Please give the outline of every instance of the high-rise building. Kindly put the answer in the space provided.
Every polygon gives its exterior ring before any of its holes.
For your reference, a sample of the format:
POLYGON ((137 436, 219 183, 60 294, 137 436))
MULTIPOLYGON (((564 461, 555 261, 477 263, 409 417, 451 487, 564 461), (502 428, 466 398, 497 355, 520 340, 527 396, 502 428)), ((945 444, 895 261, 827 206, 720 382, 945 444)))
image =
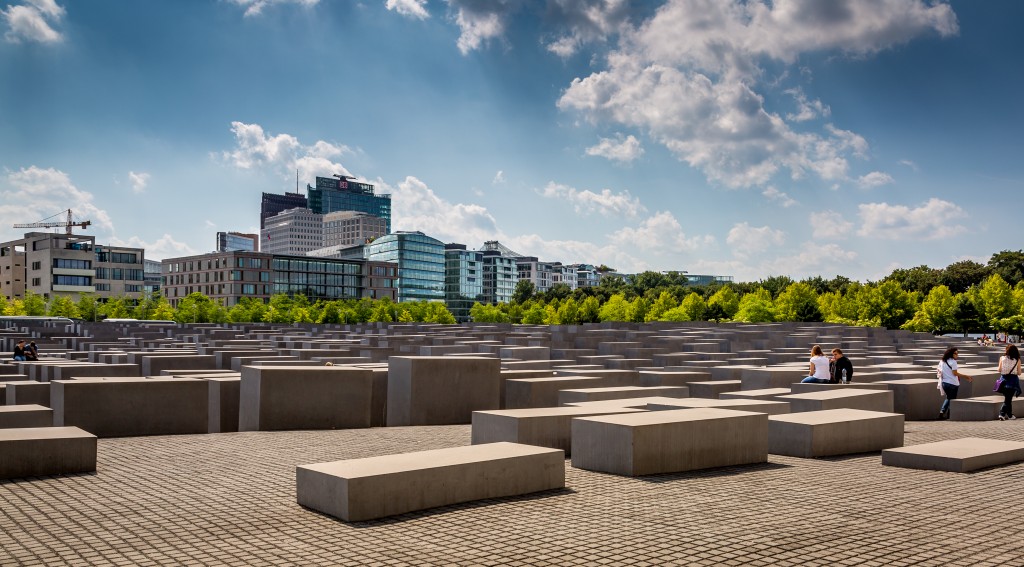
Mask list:
POLYGON ((366 243, 387 234, 387 221, 383 218, 359 211, 335 211, 323 215, 323 247, 341 246, 346 247, 366 243))
POLYGON ((262 195, 260 214, 260 228, 263 229, 267 218, 274 216, 283 211, 294 208, 308 208, 308 202, 307 197, 299 193, 293 193, 287 192, 283 194, 264 193, 262 195))
POLYGON ((465 322, 470 320, 470 310, 475 302, 485 302, 484 291, 484 271, 483 252, 467 250, 465 245, 450 243, 445 245, 445 302, 448 309, 458 322, 465 322))
POLYGON ((516 258, 505 256, 496 250, 482 250, 483 298, 482 303, 493 304, 510 302, 518 280, 517 262, 516 258))
POLYGON ((310 251, 318 249, 323 247, 323 216, 305 208, 296 208, 287 210, 267 219, 264 227, 261 231, 260 242, 260 251, 276 254, 303 255, 310 251))
POLYGON ((160 285, 161 281, 161 262, 154 260, 144 259, 144 277, 143 292, 146 297, 151 297, 161 291, 160 285))
POLYGON ((364 247, 365 258, 370 261, 396 263, 398 270, 398 302, 423 300, 432 301, 445 301, 445 249, 443 243, 420 232, 409 232, 401 231, 380 237, 364 247))
POLYGON ((143 294, 144 276, 144 249, 138 248, 97 245, 93 236, 35 232, 25 234, 22 239, 0 243, 0 292, 10 299, 24 297, 27 291, 49 298, 58 295, 74 297, 81 293, 95 293, 100 300, 115 297, 139 298, 143 294))
POLYGON ((217 232, 217 244, 216 249, 218 252, 231 251, 254 251, 258 250, 258 246, 259 236, 255 234, 248 234, 236 232, 217 232))
POLYGON ((355 181, 348 176, 322 177, 317 176, 316 181, 316 187, 307 185, 308 201, 308 208, 319 214, 325 214, 337 211, 354 211, 363 212, 384 219, 386 224, 385 233, 391 233, 391 195, 376 195, 373 185, 355 181))

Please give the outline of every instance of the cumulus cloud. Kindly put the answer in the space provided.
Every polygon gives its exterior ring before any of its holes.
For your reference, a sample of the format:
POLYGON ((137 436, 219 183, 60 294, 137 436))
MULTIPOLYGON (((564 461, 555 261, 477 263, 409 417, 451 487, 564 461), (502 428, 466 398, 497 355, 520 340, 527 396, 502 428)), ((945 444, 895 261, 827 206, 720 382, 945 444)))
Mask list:
POLYGON ((873 188, 893 183, 894 179, 888 174, 883 172, 875 171, 859 177, 857 183, 862 188, 873 188))
POLYGON ((457 41, 457 47, 463 55, 487 45, 490 41, 502 38, 504 34, 508 17, 519 8, 521 3, 517 0, 493 0, 484 2, 477 0, 448 0, 451 9, 454 13, 455 22, 462 31, 457 41))
POLYGON ((298 169, 301 178, 311 182, 318 175, 330 174, 352 175, 345 167, 334 160, 344 155, 353 153, 349 147, 320 140, 311 145, 302 145, 295 136, 287 134, 269 135, 259 124, 247 124, 236 121, 231 124, 231 129, 235 136, 236 146, 233 150, 222 152, 220 156, 225 162, 242 169, 249 169, 266 166, 276 169, 288 177, 298 169))
POLYGON ((249 17, 260 15, 265 7, 280 4, 296 4, 308 7, 318 4, 320 0, 229 0, 229 2, 245 8, 244 16, 249 17))
POLYGON ((830 108, 819 100, 809 100, 801 88, 787 89, 785 92, 793 97, 796 103, 797 108, 795 113, 789 113, 786 117, 788 121, 801 122, 812 120, 819 117, 828 117, 831 113, 830 108))
POLYGON ((136 193, 143 193, 147 186, 151 176, 149 173, 137 173, 131 170, 128 175, 132 191, 136 193))
POLYGON ((612 242, 627 250, 634 249, 655 252, 694 252, 705 246, 713 245, 716 241, 710 236, 687 236, 678 220, 669 211, 660 211, 646 219, 637 227, 625 227, 608 235, 612 242))
MULTIPOLYGON (((760 84, 763 61, 793 65, 802 54, 832 50, 857 55, 871 54, 930 32, 945 36, 958 32, 955 16, 948 5, 914 0, 878 0, 873 2, 797 0, 758 1, 670 0, 639 26, 623 29, 617 49, 608 56, 607 68, 573 80, 557 104, 562 109, 576 111, 595 123, 607 122, 643 130, 685 162, 703 171, 708 179, 734 188, 766 184, 783 169, 796 179, 811 174, 832 182, 845 181, 848 174, 847 155, 866 156, 867 144, 860 135, 828 125, 819 133, 797 131, 781 116, 766 107, 760 84)), ((799 108, 792 121, 826 114, 826 104, 804 99, 807 109, 799 108)))
POLYGON ((387 10, 394 11, 401 15, 412 18, 422 20, 428 18, 429 14, 425 8, 426 0, 386 0, 385 6, 387 10))
POLYGON ((630 14, 630 8, 628 0, 549 0, 547 7, 547 18, 550 24, 560 29, 556 38, 545 44, 548 50, 563 58, 571 57, 585 44, 604 40, 615 33, 621 24, 627 20, 630 14))
POLYGON ((618 216, 635 217, 641 212, 646 210, 637 198, 632 196, 628 191, 614 193, 609 189, 604 189, 597 193, 587 190, 580 190, 564 185, 551 182, 539 193, 544 197, 562 199, 572 204, 576 213, 581 214, 599 213, 605 216, 618 216))
POLYGON ((587 155, 601 157, 624 164, 630 163, 640 157, 644 152, 639 141, 632 135, 624 137, 621 133, 614 138, 601 138, 597 145, 590 147, 585 150, 587 155))
POLYGON ((393 230, 402 230, 421 231, 430 236, 446 242, 457 242, 472 245, 479 245, 485 241, 494 239, 499 233, 495 219, 485 207, 475 204, 451 203, 438 196, 427 184, 415 177, 409 176, 393 187, 379 179, 375 182, 383 193, 392 193, 392 222, 393 230))
POLYGON ((506 182, 506 179, 503 170, 498 170, 493 178, 492 183, 494 185, 502 184, 506 182))
POLYGON ((0 8, 0 19, 6 23, 7 30, 4 35, 7 42, 18 43, 24 42, 55 43, 62 41, 63 36, 51 26, 60 22, 66 12, 55 0, 28 0, 23 4, 10 5, 7 9, 0 8))
POLYGON ((740 258, 748 258, 774 247, 781 246, 785 241, 785 233, 780 230, 773 229, 767 226, 753 227, 744 221, 733 226, 728 233, 726 240, 734 255, 740 258))
POLYGON ((845 219, 843 215, 835 211, 827 210, 816 214, 812 214, 810 218, 811 227, 813 231, 812 235, 814 239, 838 239, 845 238, 851 231, 853 227, 853 223, 845 219))
MULTIPOLYGON (((62 171, 52 168, 43 169, 36 166, 32 166, 16 171, 5 171, 4 182, 0 187, 0 234, 6 233, 10 238, 21 237, 24 229, 13 229, 12 225, 16 223, 32 222, 58 214, 57 207, 64 207, 72 209, 76 221, 89 219, 97 229, 113 232, 113 224, 108 213, 95 204, 93 194, 80 189, 73 184, 69 175, 62 171)), ((59 215, 54 220, 59 221, 66 219, 59 215)))
POLYGON ((951 202, 936 198, 932 198, 922 205, 913 208, 903 205, 894 205, 886 203, 868 203, 859 205, 859 215, 862 225, 857 235, 889 240, 931 240, 951 237, 966 231, 966 227, 957 223, 959 219, 965 218, 967 214, 962 208, 951 202))
POLYGON ((161 237, 154 241, 148 242, 136 236, 133 236, 127 239, 121 239, 115 236, 109 239, 110 245, 131 247, 144 248, 146 259, 155 260, 192 255, 200 253, 187 244, 176 240, 169 234, 164 233, 161 237))
POLYGON ((773 186, 769 186, 762 191, 762 195, 771 201, 777 202, 784 208, 788 208, 797 204, 797 201, 791 198, 787 193, 780 191, 773 186))

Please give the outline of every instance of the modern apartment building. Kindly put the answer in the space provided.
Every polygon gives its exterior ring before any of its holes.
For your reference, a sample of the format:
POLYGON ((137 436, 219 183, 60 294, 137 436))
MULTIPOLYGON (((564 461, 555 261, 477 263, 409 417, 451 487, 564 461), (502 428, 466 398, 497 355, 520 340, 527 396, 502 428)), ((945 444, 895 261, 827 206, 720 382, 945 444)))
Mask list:
POLYGON ((307 185, 308 201, 308 208, 316 213, 323 214, 339 211, 353 211, 366 213, 381 218, 385 220, 385 234, 391 233, 391 195, 377 195, 373 185, 359 182, 348 176, 322 177, 317 176, 316 181, 316 187, 307 185))
POLYGON ((217 244, 216 249, 218 252, 231 251, 257 251, 259 248, 259 235, 234 232, 217 232, 217 244))
POLYGON ((323 247, 324 231, 323 215, 314 212, 305 208, 294 208, 283 211, 272 217, 266 219, 264 228, 260 231, 260 250, 266 253, 292 255, 304 255, 308 252, 323 247))
POLYGON ((420 232, 400 232, 386 235, 363 247, 364 256, 367 261, 389 263, 396 266, 398 279, 396 283, 398 289, 397 298, 398 302, 423 300, 430 301, 445 301, 445 248, 443 243, 420 232))
POLYGON ((144 259, 144 277, 143 292, 146 297, 150 297, 161 291, 161 262, 154 260, 144 259))
POLYGON ((504 256, 498 251, 494 250, 481 250, 483 269, 483 303, 493 304, 498 303, 506 303, 511 301, 512 295, 518 282, 518 275, 516 258, 504 256))
POLYGON ((388 222, 384 218, 360 211, 337 211, 324 214, 322 218, 323 226, 323 240, 322 247, 340 246, 344 247, 357 245, 366 243, 387 234, 388 230, 388 222))
POLYGON ((282 194, 262 193, 260 213, 260 228, 264 229, 266 219, 276 215, 281 212, 289 209, 298 208, 308 208, 308 202, 307 197, 299 193, 286 193, 282 194))
POLYGON ((524 256, 516 259, 517 263, 518 279, 531 281, 534 285, 537 293, 547 292, 553 284, 555 268, 552 263, 539 261, 537 257, 533 257, 524 256))
POLYGON ((562 283, 567 285, 574 290, 578 288, 578 272, 575 265, 566 265, 556 262, 552 264, 552 285, 562 283))
POLYGON ((486 302, 484 294, 484 259, 483 252, 467 250, 465 244, 445 244, 444 252, 445 256, 445 302, 448 309, 458 322, 470 321, 470 310, 475 302, 486 302))
POLYGON ((97 245, 93 236, 53 233, 26 233, 22 239, 0 243, 0 292, 10 299, 23 297, 29 291, 47 298, 60 295, 76 298, 80 293, 96 293, 100 300, 116 297, 140 298, 143 292, 144 282, 144 249, 138 248, 97 245))
POLYGON ((227 307, 237 304, 242 297, 250 297, 267 302, 273 294, 304 295, 311 300, 357 299, 364 297, 397 299, 397 271, 393 265, 357 260, 344 260, 254 252, 231 251, 168 259, 162 261, 163 287, 164 293, 173 307, 190 293, 199 292, 227 307))

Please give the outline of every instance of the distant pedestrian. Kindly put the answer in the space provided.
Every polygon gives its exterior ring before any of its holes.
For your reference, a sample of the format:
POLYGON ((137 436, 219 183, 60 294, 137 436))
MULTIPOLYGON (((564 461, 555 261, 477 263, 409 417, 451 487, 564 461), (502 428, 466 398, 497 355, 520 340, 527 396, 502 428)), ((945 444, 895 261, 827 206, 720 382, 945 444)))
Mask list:
POLYGON ((820 345, 814 345, 811 350, 811 357, 809 363, 809 375, 800 382, 804 383, 827 383, 830 381, 829 366, 829 360, 824 355, 820 345))
POLYGON ((937 369, 938 388, 944 393, 946 397, 940 409, 939 420, 949 419, 949 409, 951 400, 956 400, 960 383, 960 378, 963 378, 970 382, 974 380, 972 377, 959 372, 957 364, 958 353, 958 349, 954 347, 948 347, 944 353, 937 369))
POLYGON ((25 340, 19 340, 13 351, 13 360, 18 361, 26 361, 25 350, 25 340))
POLYGON ((1006 348, 1004 355, 999 359, 998 372, 1001 376, 1002 382, 998 390, 1004 397, 1004 402, 1000 410, 999 420, 1015 420, 1012 409, 1013 398, 1021 395, 1021 389, 1019 377, 1021 373, 1021 364, 1019 350, 1015 345, 1010 344, 1006 348))
POLYGON ((835 348, 831 351, 832 355, 830 368, 832 372, 832 383, 848 383, 852 382, 853 376, 853 366, 851 361, 843 353, 840 348, 835 348))
POLYGON ((34 341, 30 341, 29 345, 25 349, 25 359, 28 361, 38 361, 38 348, 34 341))

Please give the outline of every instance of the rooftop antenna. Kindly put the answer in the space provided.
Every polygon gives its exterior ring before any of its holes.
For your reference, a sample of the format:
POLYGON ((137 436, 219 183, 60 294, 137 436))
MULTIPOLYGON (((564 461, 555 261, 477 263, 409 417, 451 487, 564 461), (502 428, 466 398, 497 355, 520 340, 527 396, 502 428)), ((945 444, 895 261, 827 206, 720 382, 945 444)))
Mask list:
POLYGON ((300 170, 296 169, 296 193, 299 194, 300 192, 299 171, 300 170))

